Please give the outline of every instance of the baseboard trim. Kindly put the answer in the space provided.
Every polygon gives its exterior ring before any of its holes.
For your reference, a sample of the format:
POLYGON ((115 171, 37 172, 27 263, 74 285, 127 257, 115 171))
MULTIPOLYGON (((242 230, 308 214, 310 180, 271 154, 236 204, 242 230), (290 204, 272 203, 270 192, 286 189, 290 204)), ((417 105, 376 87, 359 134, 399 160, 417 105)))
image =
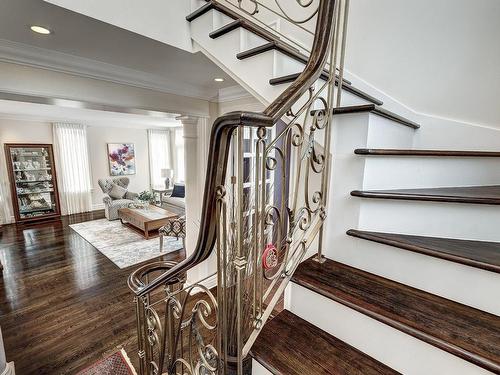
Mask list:
POLYGON ((211 289, 217 286, 217 274, 215 274, 210 277, 204 280, 202 283, 206 288, 211 289))
MULTIPOLYGON (((185 286, 187 286, 197 284, 202 286, 208 289, 211 289, 217 286, 217 274, 215 274, 200 281, 193 281, 188 279, 185 284, 185 286)), ((193 290, 193 294, 197 294, 203 291, 199 289, 201 288, 194 288, 193 290)))

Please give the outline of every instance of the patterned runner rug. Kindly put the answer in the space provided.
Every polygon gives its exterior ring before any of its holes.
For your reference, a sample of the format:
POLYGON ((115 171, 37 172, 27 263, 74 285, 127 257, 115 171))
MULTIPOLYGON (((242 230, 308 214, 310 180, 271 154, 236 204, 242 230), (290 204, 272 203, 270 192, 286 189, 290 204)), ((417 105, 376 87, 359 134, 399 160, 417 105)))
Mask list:
POLYGON ((81 371, 76 375, 137 375, 137 374, 130 361, 124 349, 120 349, 122 350, 116 352, 109 356, 103 359, 98 361, 92 365, 81 371))

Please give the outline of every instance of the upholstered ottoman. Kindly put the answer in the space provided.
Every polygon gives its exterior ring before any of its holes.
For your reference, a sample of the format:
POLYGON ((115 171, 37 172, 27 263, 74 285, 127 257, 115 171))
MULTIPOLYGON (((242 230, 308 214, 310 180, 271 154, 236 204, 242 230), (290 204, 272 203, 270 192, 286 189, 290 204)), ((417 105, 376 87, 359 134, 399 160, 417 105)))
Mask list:
POLYGON ((160 251, 164 250, 163 249, 163 242, 164 242, 163 238, 166 236, 180 238, 182 238, 183 246, 185 248, 186 225, 185 220, 185 216, 174 219, 171 219, 168 223, 159 229, 160 245, 160 251))

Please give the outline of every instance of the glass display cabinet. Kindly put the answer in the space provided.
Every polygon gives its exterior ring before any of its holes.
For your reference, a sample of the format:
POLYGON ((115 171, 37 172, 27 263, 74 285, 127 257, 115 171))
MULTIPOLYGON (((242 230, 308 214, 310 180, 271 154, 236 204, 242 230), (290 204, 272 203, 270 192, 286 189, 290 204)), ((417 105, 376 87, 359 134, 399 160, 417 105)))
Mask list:
POLYGON ((5 144, 6 159, 9 172, 12 200, 14 210, 17 222, 32 221, 60 217, 60 208, 52 145, 46 144, 5 144))

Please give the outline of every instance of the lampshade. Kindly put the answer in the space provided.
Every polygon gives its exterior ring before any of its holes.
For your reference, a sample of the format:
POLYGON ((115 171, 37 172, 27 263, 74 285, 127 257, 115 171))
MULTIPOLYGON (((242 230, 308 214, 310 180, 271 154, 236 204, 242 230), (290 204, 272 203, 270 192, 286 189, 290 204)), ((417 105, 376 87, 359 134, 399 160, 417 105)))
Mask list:
POLYGON ((173 170, 171 169, 161 169, 161 177, 164 178, 172 178, 173 176, 173 170))

